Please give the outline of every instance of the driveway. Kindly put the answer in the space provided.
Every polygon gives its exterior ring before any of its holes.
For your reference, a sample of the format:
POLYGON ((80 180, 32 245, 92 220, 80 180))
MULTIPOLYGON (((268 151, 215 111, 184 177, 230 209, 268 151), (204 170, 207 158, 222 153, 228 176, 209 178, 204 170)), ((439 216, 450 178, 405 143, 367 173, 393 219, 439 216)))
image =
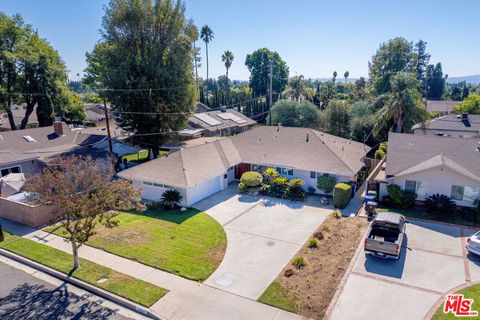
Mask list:
POLYGON ((197 209, 204 211, 218 221, 224 227, 228 242, 225 257, 218 268, 204 283, 212 287, 233 293, 256 301, 264 291, 328 215, 332 210, 304 204, 270 198, 239 195, 235 190, 227 189, 208 198, 194 205, 197 209))
POLYGON ((467 255, 464 249, 466 238, 475 232, 473 229, 457 227, 440 224, 414 221, 407 225, 406 241, 403 246, 401 258, 397 261, 387 261, 371 257, 365 257, 363 250, 359 253, 331 315, 331 319, 423 319, 435 303, 441 298, 443 294, 469 281, 480 281, 480 259, 467 255))

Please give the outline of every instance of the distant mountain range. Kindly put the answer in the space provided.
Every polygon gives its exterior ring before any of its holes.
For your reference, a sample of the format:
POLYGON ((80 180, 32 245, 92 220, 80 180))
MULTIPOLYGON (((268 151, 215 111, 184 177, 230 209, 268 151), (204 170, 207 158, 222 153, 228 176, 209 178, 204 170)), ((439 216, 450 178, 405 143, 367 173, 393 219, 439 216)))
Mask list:
POLYGON ((457 83, 465 81, 468 83, 476 84, 480 84, 480 75, 470 75, 468 76, 450 77, 447 78, 447 82, 450 83, 457 83))

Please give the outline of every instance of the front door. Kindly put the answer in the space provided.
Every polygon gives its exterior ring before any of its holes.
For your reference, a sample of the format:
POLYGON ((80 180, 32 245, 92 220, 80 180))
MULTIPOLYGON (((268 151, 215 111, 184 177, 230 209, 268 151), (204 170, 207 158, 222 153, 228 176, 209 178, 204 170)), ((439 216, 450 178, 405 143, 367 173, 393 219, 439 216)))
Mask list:
POLYGON ((235 179, 238 180, 239 180, 244 172, 252 170, 251 169, 251 165, 249 164, 242 163, 240 164, 235 166, 235 179))

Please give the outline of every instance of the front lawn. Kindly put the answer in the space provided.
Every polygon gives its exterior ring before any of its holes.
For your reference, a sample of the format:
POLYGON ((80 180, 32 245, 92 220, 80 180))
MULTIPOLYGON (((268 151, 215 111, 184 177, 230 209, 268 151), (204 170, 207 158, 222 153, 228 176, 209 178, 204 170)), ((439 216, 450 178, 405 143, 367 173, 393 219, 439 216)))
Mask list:
POLYGON ((108 268, 80 258, 80 268, 72 272, 73 261, 71 255, 60 250, 52 248, 46 245, 40 244, 31 240, 8 234, 4 230, 5 241, 0 243, 0 248, 4 249, 66 274, 112 293, 116 294, 141 305, 148 307, 152 305, 168 292, 167 290, 108 268))
POLYGON ((451 214, 442 214, 429 212, 427 209, 421 206, 416 206, 409 209, 399 209, 382 207, 376 210, 378 212, 387 211, 401 214, 407 217, 414 218, 423 219, 442 222, 466 226, 479 226, 480 222, 476 222, 465 214, 461 214, 460 212, 456 212, 451 214))
POLYGON ((273 281, 261 296, 258 300, 263 303, 277 307, 287 311, 295 313, 298 312, 298 298, 293 295, 293 291, 284 287, 278 281, 273 281))
MULTIPOLYGON (((108 229, 100 226, 97 230, 97 234, 88 241, 87 245, 101 249, 181 276, 192 280, 203 281, 215 270, 223 258, 226 247, 226 237, 222 226, 205 213, 192 209, 184 212, 147 211, 140 213, 132 213, 122 212, 115 218, 119 223, 118 228, 108 229)), ((66 235, 60 227, 46 227, 46 231, 62 236, 66 235)))
MULTIPOLYGON (((476 311, 480 312, 480 284, 477 284, 463 289, 455 293, 462 294, 463 294, 466 299, 474 299, 472 306, 472 311, 476 311)), ((459 319, 456 317, 452 313, 446 314, 443 312, 444 304, 442 304, 437 310, 432 319, 433 320, 459 319)))

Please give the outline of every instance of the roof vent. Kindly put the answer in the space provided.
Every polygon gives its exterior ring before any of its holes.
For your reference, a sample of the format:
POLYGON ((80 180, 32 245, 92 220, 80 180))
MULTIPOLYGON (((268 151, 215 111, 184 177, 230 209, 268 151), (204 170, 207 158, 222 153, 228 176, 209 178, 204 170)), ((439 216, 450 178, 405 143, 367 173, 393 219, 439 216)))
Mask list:
POLYGON ((279 132, 281 125, 281 123, 278 123, 277 126, 277 132, 279 132))
POLYGON ((468 120, 469 116, 469 114, 467 113, 462 113, 461 117, 463 121, 468 120))
POLYGON ((226 112, 227 111, 227 107, 225 106, 221 106, 220 110, 221 108, 221 112, 226 112))
POLYGON ((306 142, 309 142, 309 133, 307 133, 306 136, 306 142))
POLYGON ((23 136, 23 137, 26 141, 31 143, 32 142, 36 142, 36 140, 30 136, 28 134, 27 136, 23 136))

